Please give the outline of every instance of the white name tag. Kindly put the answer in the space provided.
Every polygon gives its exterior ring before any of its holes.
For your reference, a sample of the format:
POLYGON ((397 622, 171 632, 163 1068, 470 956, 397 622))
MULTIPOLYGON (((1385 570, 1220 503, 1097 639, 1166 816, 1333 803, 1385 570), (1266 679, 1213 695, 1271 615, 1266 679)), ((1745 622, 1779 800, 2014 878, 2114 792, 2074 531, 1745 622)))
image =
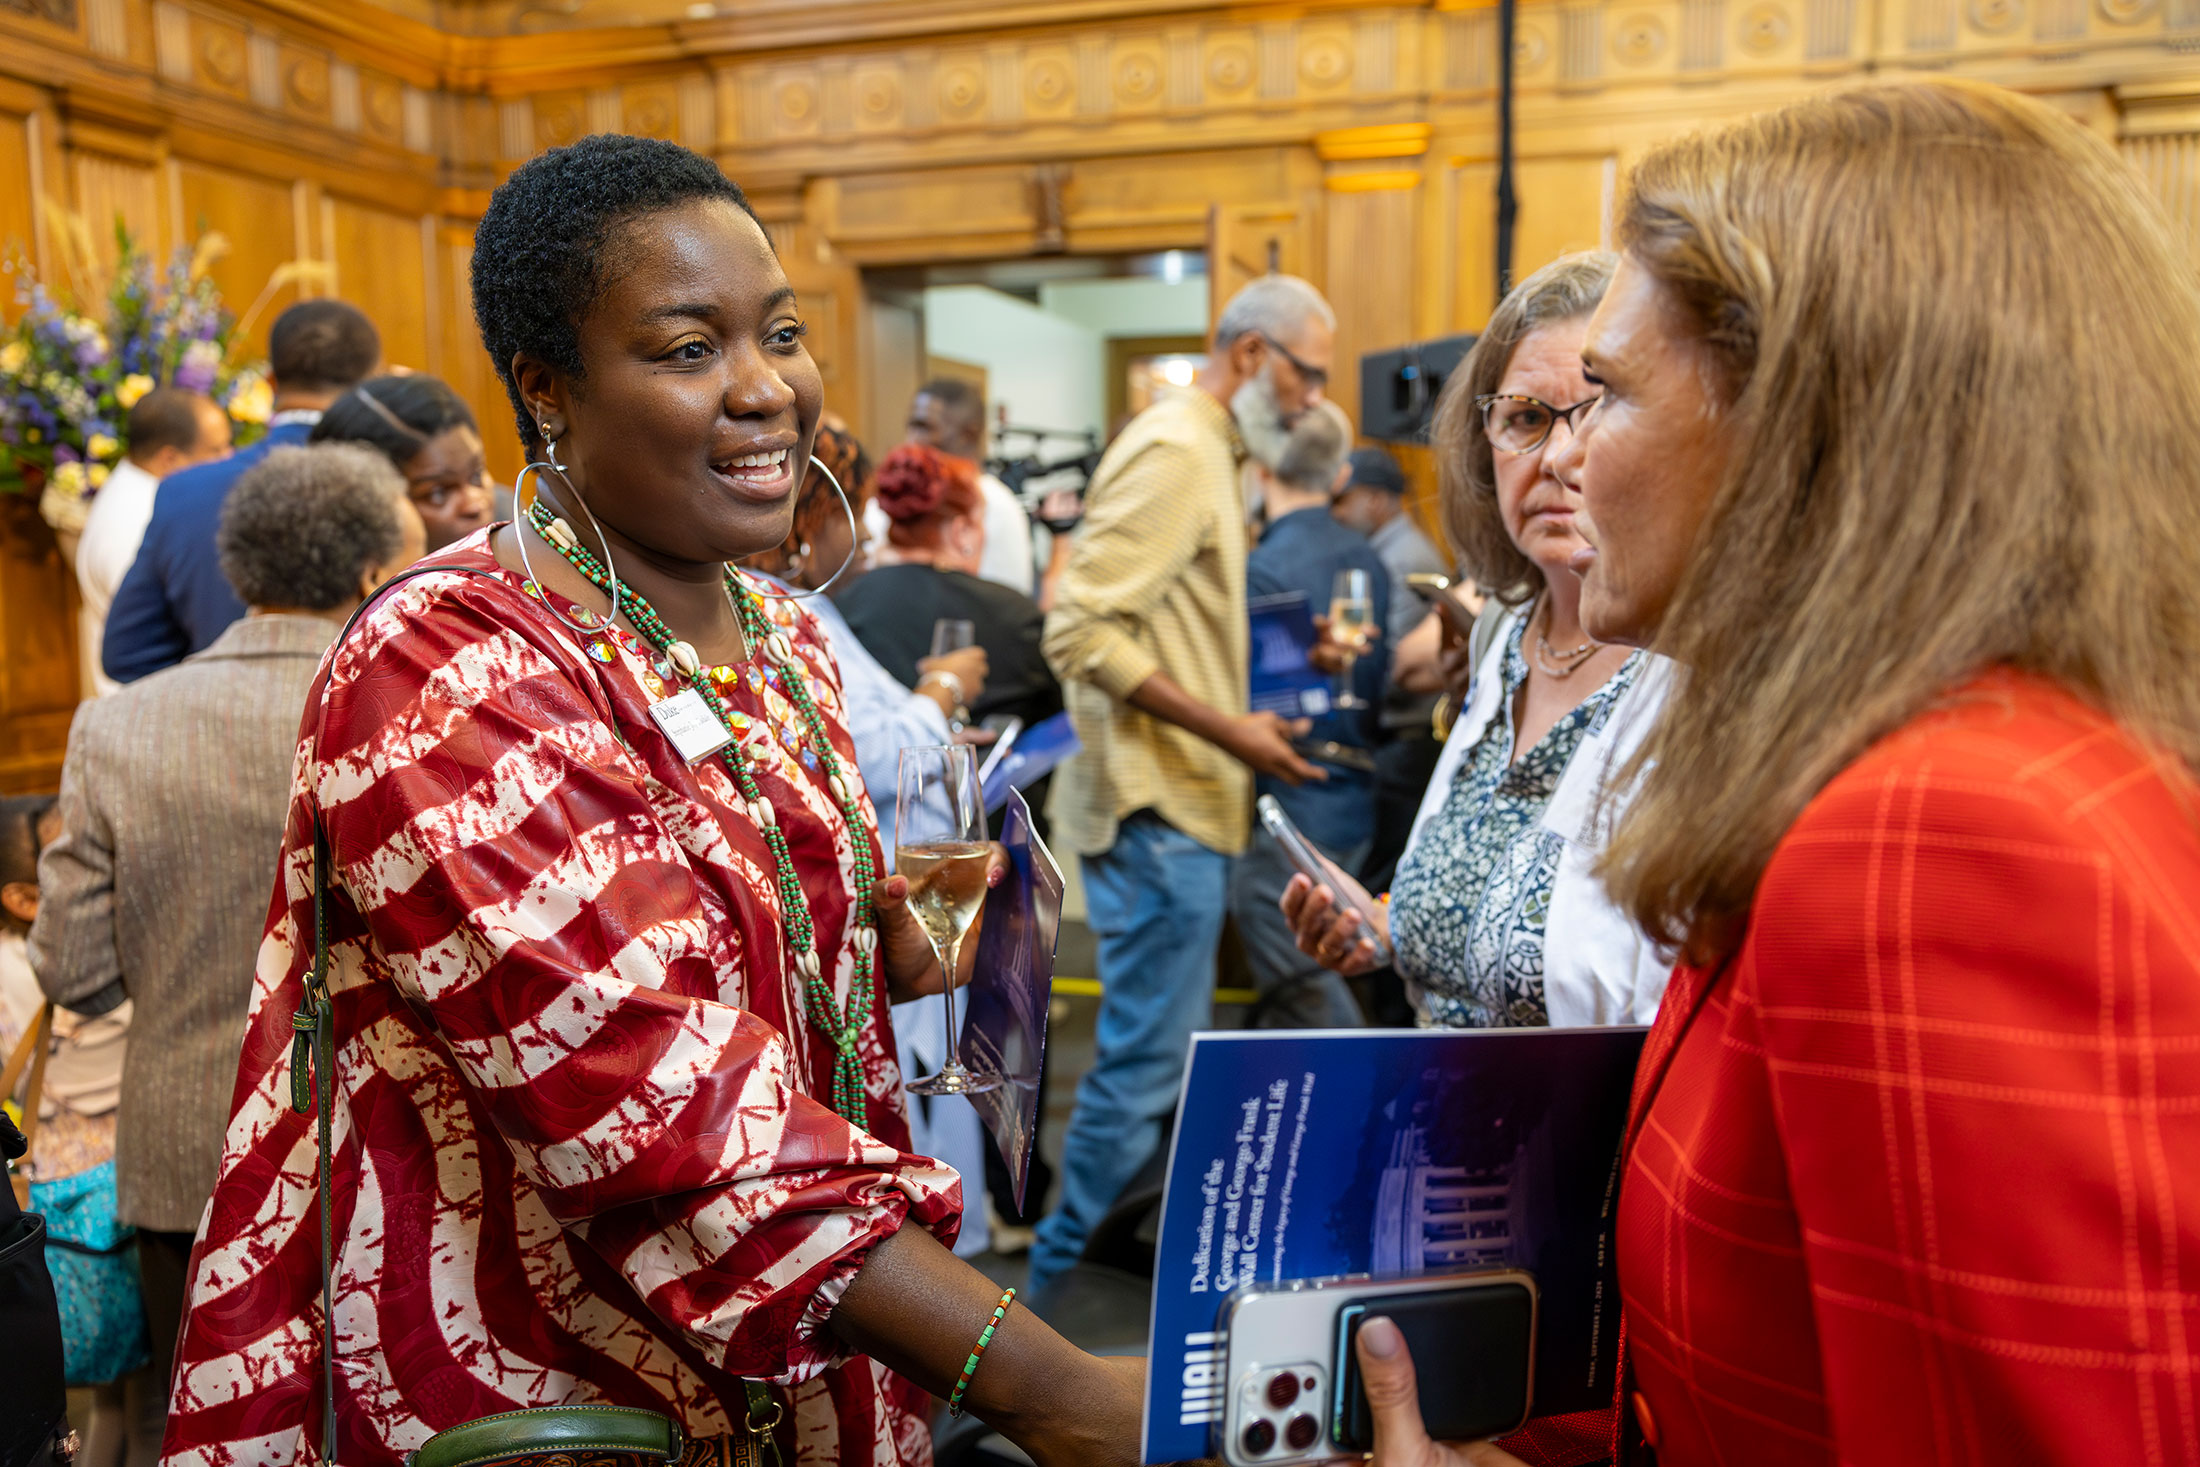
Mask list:
POLYGON ((733 737, 697 691, 691 688, 651 705, 650 714, 686 762, 694 764, 718 752, 733 742, 733 737))

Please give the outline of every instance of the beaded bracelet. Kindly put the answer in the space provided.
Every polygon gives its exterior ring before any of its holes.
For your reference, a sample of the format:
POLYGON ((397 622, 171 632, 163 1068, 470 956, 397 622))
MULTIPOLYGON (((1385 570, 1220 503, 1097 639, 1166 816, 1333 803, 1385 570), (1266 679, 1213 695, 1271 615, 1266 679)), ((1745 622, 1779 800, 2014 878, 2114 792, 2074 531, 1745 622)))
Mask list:
POLYGON ((1013 1286, 1003 1292, 988 1322, 968 1358, 948 1400, 948 1410, 951 1417, 959 1417, 962 1413, 962 1398, 982 1358, 1017 1291, 1013 1286))

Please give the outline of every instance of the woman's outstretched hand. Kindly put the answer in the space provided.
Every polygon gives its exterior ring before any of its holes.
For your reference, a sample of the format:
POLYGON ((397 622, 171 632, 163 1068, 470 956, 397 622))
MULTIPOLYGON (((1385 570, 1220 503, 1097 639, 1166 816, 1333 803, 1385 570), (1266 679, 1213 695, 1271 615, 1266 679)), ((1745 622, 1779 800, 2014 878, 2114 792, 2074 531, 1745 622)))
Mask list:
POLYGON ((1355 1349, 1374 1427, 1373 1467, 1525 1467, 1521 1460, 1489 1442, 1446 1444, 1429 1439, 1418 1404, 1416 1370, 1403 1336, 1391 1320, 1379 1316, 1366 1321, 1357 1334, 1355 1349))
MULTIPOLYGON (((872 888, 879 943, 879 970, 887 983, 889 1002, 899 1003, 941 992, 944 986, 936 954, 920 922, 908 908, 909 881, 899 874, 881 878, 872 888)), ((966 933, 960 949, 956 982, 959 988, 970 981, 983 925, 983 905, 966 933)), ((989 889, 999 884, 1009 869, 1007 851, 997 843, 991 843, 985 883, 989 889)))

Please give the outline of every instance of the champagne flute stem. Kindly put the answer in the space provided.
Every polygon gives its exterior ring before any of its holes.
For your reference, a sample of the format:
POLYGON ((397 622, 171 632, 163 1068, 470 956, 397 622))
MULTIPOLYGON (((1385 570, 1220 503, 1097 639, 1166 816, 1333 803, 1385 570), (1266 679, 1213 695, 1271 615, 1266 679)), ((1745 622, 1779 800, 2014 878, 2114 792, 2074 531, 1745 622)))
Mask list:
MULTIPOLYGON (((962 940, 959 935, 947 942, 944 954, 940 958, 942 967, 945 1034, 945 1058, 942 1071, 956 1071, 960 1069, 958 1054, 956 1018, 956 977, 962 940)), ((935 952, 939 952, 939 944, 935 943, 935 952)))

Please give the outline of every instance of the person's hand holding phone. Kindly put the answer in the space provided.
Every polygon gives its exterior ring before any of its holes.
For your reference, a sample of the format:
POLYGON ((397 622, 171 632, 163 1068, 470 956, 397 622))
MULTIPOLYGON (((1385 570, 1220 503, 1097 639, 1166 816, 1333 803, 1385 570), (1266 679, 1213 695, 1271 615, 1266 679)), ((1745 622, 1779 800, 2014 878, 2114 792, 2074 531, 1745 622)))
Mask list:
POLYGON ((1440 608, 1436 618, 1439 628, 1438 666, 1443 688, 1457 707, 1464 707, 1475 670, 1471 653, 1472 619, 1448 614, 1440 608))
MULTIPOLYGON (((1415 1366, 1402 1333, 1387 1317, 1370 1318, 1358 1331, 1354 1346, 1374 1428, 1372 1467, 1527 1467, 1521 1460, 1490 1442, 1437 1443, 1428 1436, 1420 1410, 1415 1366)), ((1357 1463, 1360 1458, 1338 1459, 1357 1463)))
POLYGON ((1354 977, 1380 967, 1380 945, 1390 944, 1388 906, 1373 903, 1364 887, 1327 861, 1328 885, 1318 885, 1304 873, 1293 874, 1279 901, 1300 951, 1342 976, 1354 977), (1373 907, 1373 915, 1364 920, 1377 929, 1377 940, 1371 940, 1363 929, 1359 904, 1373 907))

